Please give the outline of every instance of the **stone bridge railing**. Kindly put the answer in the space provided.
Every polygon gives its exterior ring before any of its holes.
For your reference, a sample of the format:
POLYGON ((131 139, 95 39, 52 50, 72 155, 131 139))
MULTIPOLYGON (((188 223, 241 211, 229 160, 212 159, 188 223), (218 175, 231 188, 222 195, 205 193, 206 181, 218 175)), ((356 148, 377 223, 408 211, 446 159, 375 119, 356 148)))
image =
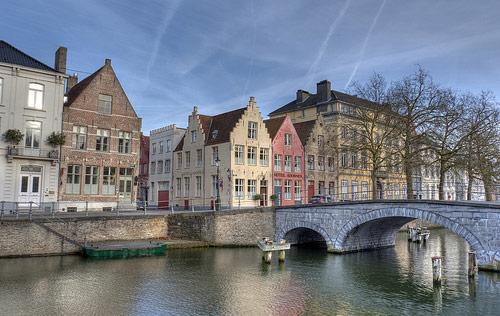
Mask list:
POLYGON ((330 252, 343 253, 391 246, 395 245, 395 237, 398 230, 407 223, 415 219, 419 219, 443 226, 464 238, 477 255, 479 267, 485 269, 500 270, 500 204, 491 203, 411 200, 378 200, 374 201, 344 202, 325 205, 312 205, 289 207, 281 207, 276 209, 276 240, 285 238, 286 234, 300 228, 310 229, 320 234, 325 241, 330 252))

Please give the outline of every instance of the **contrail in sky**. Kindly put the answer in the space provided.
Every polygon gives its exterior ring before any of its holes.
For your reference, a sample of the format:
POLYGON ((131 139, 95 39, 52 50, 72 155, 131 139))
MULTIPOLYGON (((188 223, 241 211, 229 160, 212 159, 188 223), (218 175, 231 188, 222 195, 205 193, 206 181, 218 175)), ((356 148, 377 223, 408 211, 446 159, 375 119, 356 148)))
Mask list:
POLYGON ((159 51, 162 39, 165 34, 172 19, 176 12, 180 2, 176 0, 171 7, 167 11, 158 29, 158 33, 155 39, 153 48, 147 67, 147 77, 149 82, 150 74, 151 70, 155 63, 158 56, 159 51))
POLYGON ((330 39, 347 10, 350 5, 351 0, 347 0, 344 4, 338 15, 332 23, 329 28, 328 32, 319 49, 317 55, 315 59, 311 65, 306 75, 306 78, 310 76, 315 72, 317 67, 321 60, 328 46, 328 43, 330 39))
MULTIPOLYGON (((251 58, 246 81, 244 86, 243 95, 243 102, 245 102, 247 97, 246 95, 250 79, 253 73, 253 69, 255 61, 254 60, 254 55, 255 54, 251 53, 251 58)), ((253 51, 255 46, 256 38, 256 33, 257 27, 256 22, 254 16, 254 2, 252 1, 250 2, 251 10, 251 16, 253 23, 253 34, 250 51, 253 51)))
POLYGON ((378 21, 380 15, 386 2, 386 0, 384 0, 380 6, 374 18, 366 36, 361 49, 360 52, 360 56, 344 88, 345 89, 347 89, 350 84, 352 80, 356 74, 359 67, 362 62, 365 52, 369 38, 370 38, 374 28, 378 21))

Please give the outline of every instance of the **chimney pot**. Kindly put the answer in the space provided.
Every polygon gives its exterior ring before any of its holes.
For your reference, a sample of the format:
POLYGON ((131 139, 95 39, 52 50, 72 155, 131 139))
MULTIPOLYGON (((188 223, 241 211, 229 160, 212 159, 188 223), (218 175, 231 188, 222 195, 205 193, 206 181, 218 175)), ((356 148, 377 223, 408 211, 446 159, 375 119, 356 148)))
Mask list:
POLYGON ((111 59, 105 59, 105 65, 111 65, 111 59))
POLYGON ((55 57, 55 63, 54 67, 56 71, 60 72, 65 74, 67 70, 66 66, 67 62, 67 48, 62 46, 56 50, 55 57))

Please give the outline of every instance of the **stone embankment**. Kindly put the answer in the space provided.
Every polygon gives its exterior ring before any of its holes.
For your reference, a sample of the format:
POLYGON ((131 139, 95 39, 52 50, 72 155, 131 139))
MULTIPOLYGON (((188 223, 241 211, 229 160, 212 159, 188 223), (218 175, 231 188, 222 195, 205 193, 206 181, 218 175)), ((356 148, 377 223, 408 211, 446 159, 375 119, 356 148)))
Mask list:
POLYGON ((44 219, 38 218, 31 221, 26 219, 14 220, 5 220, 0 222, 0 257, 35 256, 56 255, 78 253, 82 245, 94 242, 125 240, 163 239, 168 241, 170 248, 209 246, 254 246, 258 238, 265 236, 274 237, 275 217, 273 208, 259 208, 255 209, 219 212, 184 213, 163 215, 131 216, 112 217, 106 216, 72 218, 44 219))

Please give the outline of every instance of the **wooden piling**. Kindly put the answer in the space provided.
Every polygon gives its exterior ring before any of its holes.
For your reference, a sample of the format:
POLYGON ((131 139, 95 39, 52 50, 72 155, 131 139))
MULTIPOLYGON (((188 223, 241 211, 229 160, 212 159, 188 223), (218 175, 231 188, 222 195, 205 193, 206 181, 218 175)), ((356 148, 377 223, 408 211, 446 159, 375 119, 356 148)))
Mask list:
POLYGON ((279 256, 279 262, 285 262, 285 250, 279 250, 278 254, 279 256))
POLYGON ((468 275, 470 278, 474 278, 476 274, 477 270, 477 266, 476 253, 474 252, 469 252, 468 255, 468 275))
POLYGON ((272 260, 272 251, 266 251, 264 252, 263 253, 263 260, 265 263, 270 264, 272 260))
POLYGON ((434 256, 433 258, 432 256, 432 263, 433 279, 433 283, 437 285, 439 285, 441 284, 442 276, 442 270, 441 265, 442 261, 442 257, 438 256, 434 256))

